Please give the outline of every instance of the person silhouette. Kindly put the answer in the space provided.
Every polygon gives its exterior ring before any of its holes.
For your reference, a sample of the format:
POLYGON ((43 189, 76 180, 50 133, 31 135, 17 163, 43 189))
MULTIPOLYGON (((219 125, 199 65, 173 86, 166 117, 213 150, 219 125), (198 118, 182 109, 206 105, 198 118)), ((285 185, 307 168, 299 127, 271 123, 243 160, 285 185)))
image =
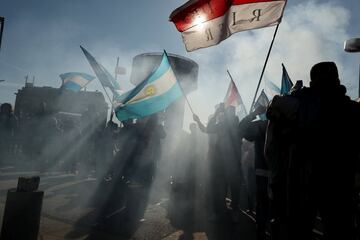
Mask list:
POLYGON ((310 72, 310 87, 304 87, 293 94, 275 97, 269 107, 267 113, 269 121, 265 151, 270 168, 272 185, 280 185, 285 194, 286 203, 279 210, 286 214, 287 226, 287 237, 292 240, 303 239, 312 239, 313 224, 318 212, 322 220, 324 239, 328 240, 337 239, 355 239, 355 227, 354 223, 355 203, 354 189, 356 166, 359 154, 360 112, 359 104, 351 100, 346 94, 346 89, 340 82, 337 67, 334 62, 321 62, 314 65, 310 72))

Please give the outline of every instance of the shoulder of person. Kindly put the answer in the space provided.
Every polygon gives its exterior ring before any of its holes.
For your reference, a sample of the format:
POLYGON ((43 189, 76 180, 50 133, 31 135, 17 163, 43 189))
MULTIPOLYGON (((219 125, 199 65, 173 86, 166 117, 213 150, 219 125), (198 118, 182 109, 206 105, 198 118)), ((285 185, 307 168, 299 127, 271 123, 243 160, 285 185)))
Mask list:
POLYGON ((284 118, 290 120, 296 117, 296 114, 299 108, 300 102, 299 98, 295 96, 291 95, 285 95, 281 96, 275 96, 271 102, 267 111, 267 117, 271 120, 275 118, 284 118))

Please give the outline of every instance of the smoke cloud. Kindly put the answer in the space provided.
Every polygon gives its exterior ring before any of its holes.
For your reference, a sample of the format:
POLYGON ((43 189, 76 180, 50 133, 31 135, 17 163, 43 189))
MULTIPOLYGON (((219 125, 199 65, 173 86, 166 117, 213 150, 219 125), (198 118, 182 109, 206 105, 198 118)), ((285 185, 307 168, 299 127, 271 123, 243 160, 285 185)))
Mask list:
MULTIPOLYGON (((153 24, 157 26, 156 33, 150 36, 145 28, 132 31, 125 31, 115 28, 117 22, 109 22, 109 26, 98 27, 104 23, 100 21, 96 27, 92 27, 88 21, 61 15, 55 15, 47 21, 43 21, 24 10, 20 12, 20 20, 8 19, 3 43, 7 47, 2 49, 0 64, 1 79, 7 79, 0 87, 0 102, 14 102, 16 96, 12 94, 23 84, 25 74, 36 75, 36 86, 48 86, 59 87, 61 83, 58 75, 65 72, 78 71, 94 74, 79 47, 80 44, 87 48, 112 74, 116 63, 116 57, 120 55, 120 66, 127 68, 127 74, 117 77, 126 91, 134 87, 129 81, 132 62, 132 58, 138 54, 146 52, 160 52, 165 48, 168 52, 186 56, 196 61, 200 65, 198 90, 189 95, 189 99, 195 111, 204 122, 213 111, 216 104, 223 101, 229 82, 226 72, 228 68, 233 76, 247 108, 249 108, 255 92, 256 87, 274 31, 274 27, 238 33, 216 46, 189 53, 184 53, 184 47, 179 34, 171 23, 163 24, 171 9, 182 3, 174 2, 156 17, 153 24), (132 48, 123 43, 134 38, 142 43, 132 48), (41 30, 34 34, 34 26, 41 30), (101 35, 105 31, 109 35, 101 35), (29 18, 27 22, 21 20, 29 18)), ((303 1, 298 4, 288 2, 283 21, 280 26, 266 70, 261 88, 266 88, 265 81, 271 81, 279 86, 281 79, 281 63, 284 63, 292 80, 303 79, 306 86, 309 81, 309 70, 314 63, 321 61, 336 61, 341 79, 346 86, 351 97, 355 98, 357 90, 358 62, 355 55, 348 54, 343 51, 343 42, 352 36, 348 34, 352 17, 349 10, 342 5, 331 2, 303 1)), ((186 130, 193 118, 187 106, 184 127, 186 130)), ((103 91, 98 81, 94 80, 86 89, 103 91)), ((61 6, 48 3, 52 10, 61 6)))
MULTIPOLYGON (((263 87, 272 97, 267 90, 266 81, 271 81, 280 87, 282 73, 281 62, 285 65, 292 80, 303 80, 306 86, 309 82, 309 73, 311 66, 320 61, 333 61, 337 63, 341 80, 346 86, 350 95, 354 98, 358 66, 349 64, 349 57, 343 50, 343 42, 350 37, 346 32, 349 26, 350 12, 342 6, 332 3, 321 3, 314 1, 299 4, 286 9, 283 20, 280 26, 270 57, 259 93, 263 87)), ((203 121, 214 111, 214 106, 223 100, 230 80, 226 73, 227 68, 231 72, 247 108, 249 110, 265 59, 275 28, 271 27, 252 31, 238 33, 215 47, 199 50, 190 56, 200 64, 199 90, 189 96, 190 102, 203 121)), ((192 122, 191 115, 187 108, 186 122, 192 122)))

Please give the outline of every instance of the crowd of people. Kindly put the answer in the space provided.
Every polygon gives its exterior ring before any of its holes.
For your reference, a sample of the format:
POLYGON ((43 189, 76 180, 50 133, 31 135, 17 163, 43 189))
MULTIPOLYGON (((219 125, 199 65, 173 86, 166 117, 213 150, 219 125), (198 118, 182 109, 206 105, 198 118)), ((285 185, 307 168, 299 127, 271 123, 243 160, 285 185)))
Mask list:
MULTIPOLYGON (((313 66, 310 72, 310 87, 303 87, 299 81, 288 94, 274 97, 269 106, 258 106, 249 114, 241 119, 236 115, 235 107, 219 103, 205 126, 197 115, 192 116, 195 122, 190 125, 191 134, 185 134, 184 140, 176 142, 178 147, 172 155, 166 154, 177 160, 174 166, 178 174, 168 173, 169 179, 180 176, 178 166, 182 166, 182 181, 187 196, 198 196, 196 192, 199 185, 204 186, 205 201, 208 208, 208 220, 213 222, 222 221, 230 215, 231 221, 237 222, 242 211, 256 215, 257 233, 258 239, 291 240, 313 239, 316 220, 320 220, 323 239, 357 239, 357 198, 359 198, 356 182, 359 158, 360 106, 346 95, 346 89, 340 82, 336 65, 332 62, 322 62, 313 66), (206 159, 208 177, 198 180, 197 175, 201 174, 199 169, 204 163, 203 159, 206 159), (205 137, 209 147, 203 147, 205 137)), ((95 170, 103 181, 137 183, 147 186, 151 185, 158 167, 157 163, 165 151, 163 147, 168 134, 157 114, 142 119, 123 121, 120 127, 110 120, 103 128, 97 123, 83 126, 74 124, 67 125, 52 116, 46 116, 45 104, 35 118, 27 123, 28 135, 22 143, 16 142, 18 125, 16 118, 12 113, 10 104, 2 104, 0 114, 0 164, 4 165, 5 159, 12 159, 19 151, 41 162, 40 166, 48 168, 61 161, 57 157, 72 159, 63 164, 67 170, 75 171, 84 169, 78 165, 83 164, 90 172, 95 170)), ((191 197, 187 199, 190 204, 195 204, 191 197)), ((180 187, 180 182, 172 186, 180 187)))
MULTIPOLYGON (((206 127, 200 122, 198 116, 194 115, 194 119, 203 132, 216 134, 216 139, 209 155, 213 159, 210 163, 213 167, 212 174, 214 193, 213 199, 219 199, 218 203, 225 209, 224 199, 227 193, 220 191, 226 189, 231 191, 233 213, 237 211, 240 176, 238 164, 242 162, 238 151, 241 147, 242 139, 254 142, 254 164, 256 192, 256 217, 258 233, 258 239, 266 239, 266 234, 270 234, 272 239, 314 239, 315 222, 320 219, 323 239, 357 239, 356 227, 357 199, 360 193, 356 191, 356 180, 359 158, 359 136, 360 105, 346 96, 346 89, 340 82, 337 68, 334 62, 322 62, 313 66, 310 72, 310 87, 302 87, 300 80, 288 94, 281 96, 275 96, 269 106, 260 106, 239 122, 238 127, 234 127, 234 114, 229 114, 230 108, 219 107, 206 127), (218 181, 223 181, 223 188, 218 185, 218 181)), ((215 212, 219 213, 219 207, 214 207, 215 212)))

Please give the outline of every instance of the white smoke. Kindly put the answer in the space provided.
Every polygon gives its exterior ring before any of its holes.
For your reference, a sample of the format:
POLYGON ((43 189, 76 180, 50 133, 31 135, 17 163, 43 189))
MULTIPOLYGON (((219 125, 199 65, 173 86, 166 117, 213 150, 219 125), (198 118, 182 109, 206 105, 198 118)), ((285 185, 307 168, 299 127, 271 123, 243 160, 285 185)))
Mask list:
MULTIPOLYGON (((0 69, 7 74, 0 78, 8 80, 0 85, 0 102, 14 102, 15 98, 13 94, 19 87, 10 85, 10 81, 23 85, 23 77, 28 73, 36 76, 36 85, 41 86, 45 85, 59 87, 61 83, 58 74, 70 71, 79 71, 95 75, 79 47, 80 43, 92 54, 113 74, 117 56, 120 56, 120 66, 126 67, 128 73, 117 78, 126 91, 134 86, 129 83, 131 68, 132 58, 138 54, 146 52, 160 52, 165 48, 170 53, 176 53, 191 58, 199 64, 199 79, 198 90, 189 95, 189 99, 195 111, 204 122, 213 111, 216 104, 223 101, 229 82, 226 70, 229 69, 233 76, 247 108, 250 107, 274 30, 274 27, 238 33, 216 46, 184 54, 180 36, 171 23, 165 24, 163 19, 159 19, 160 28, 154 31, 154 35, 167 32, 169 39, 166 43, 150 42, 145 38, 142 44, 133 48, 128 48, 121 44, 121 39, 112 34, 102 37, 94 36, 90 40, 88 35, 83 37, 81 42, 76 41, 80 34, 86 32, 82 23, 73 22, 70 18, 48 23, 41 21, 42 30, 39 34, 29 35, 29 42, 37 42, 36 46, 23 44, 17 53, 3 51, 2 54, 15 54, 19 62, 12 62, 13 66, 9 65, 5 58, 1 59, 0 69)), ((281 79, 281 63, 284 63, 292 80, 303 79, 307 84, 309 79, 309 70, 314 63, 325 60, 335 61, 338 65, 340 77, 348 88, 350 94, 353 98, 357 89, 358 66, 353 55, 343 53, 343 41, 353 36, 348 35, 350 16, 350 11, 341 5, 333 3, 320 3, 316 1, 299 1, 299 4, 289 3, 277 35, 260 90, 265 87, 264 82, 270 80, 279 86, 281 79)), ((21 35, 25 29, 31 29, 24 21, 18 21, 8 33, 21 35)), ((94 80, 86 89, 103 91, 98 80, 94 80)), ((192 120, 188 107, 186 110, 185 129, 192 120)), ((181 3, 172 3, 163 14, 165 18, 170 10, 181 3)), ((9 49, 14 49, 12 45, 8 43, 9 49)), ((128 38, 127 34, 123 34, 122 38, 128 38)))
MULTIPOLYGON (((265 82, 270 80, 280 87, 282 72, 281 63, 284 63, 290 76, 293 81, 303 79, 306 86, 309 81, 309 73, 311 66, 320 61, 336 61, 339 71, 340 77, 352 95, 357 79, 357 66, 347 66, 348 57, 343 50, 343 42, 349 38, 347 31, 349 26, 350 12, 342 6, 331 3, 319 3, 315 1, 303 3, 287 8, 276 38, 259 92, 264 87, 267 91, 265 82)), ((228 68, 232 74, 247 108, 249 109, 255 92, 256 87, 275 28, 271 27, 252 31, 237 33, 217 46, 196 51, 189 56, 199 63, 200 67, 199 86, 198 91, 189 96, 193 108, 204 122, 213 111, 215 105, 223 100, 230 80, 225 72, 228 68)), ((186 114, 185 127, 193 120, 188 108, 186 114)))

